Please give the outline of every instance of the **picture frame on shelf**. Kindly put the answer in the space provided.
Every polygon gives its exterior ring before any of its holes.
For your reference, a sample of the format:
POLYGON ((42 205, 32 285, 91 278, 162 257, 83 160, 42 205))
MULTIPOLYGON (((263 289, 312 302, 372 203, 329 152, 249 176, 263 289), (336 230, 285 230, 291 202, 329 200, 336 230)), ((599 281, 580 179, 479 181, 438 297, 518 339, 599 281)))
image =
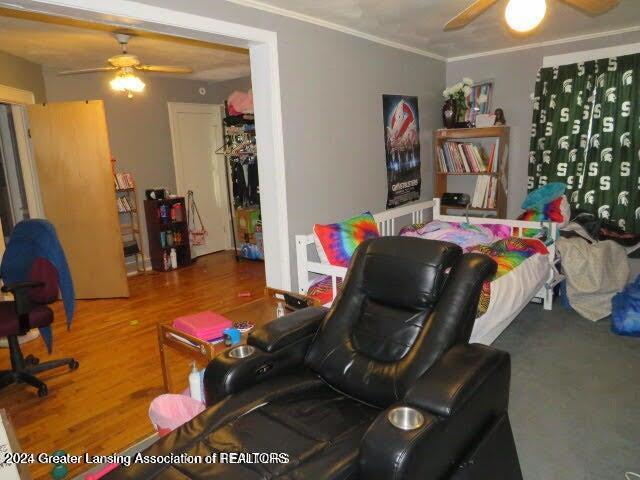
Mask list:
POLYGON ((478 82, 471 86, 471 92, 466 97, 467 108, 465 117, 465 121, 469 123, 469 125, 474 126, 476 122, 476 115, 481 114, 489 114, 491 113, 493 89, 494 84, 493 80, 486 80, 484 81, 478 82))

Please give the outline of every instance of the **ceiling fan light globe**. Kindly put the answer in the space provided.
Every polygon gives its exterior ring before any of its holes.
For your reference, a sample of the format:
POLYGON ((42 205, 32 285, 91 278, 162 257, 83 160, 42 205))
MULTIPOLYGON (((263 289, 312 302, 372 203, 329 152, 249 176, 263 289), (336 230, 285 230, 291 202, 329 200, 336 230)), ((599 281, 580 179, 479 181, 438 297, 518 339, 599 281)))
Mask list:
POLYGON ((545 0, 509 0, 505 10, 505 19, 509 27, 513 30, 520 33, 525 33, 531 31, 539 25, 545 17, 547 8, 545 0))
POLYGON ((110 86, 114 91, 123 92, 127 92, 128 95, 133 92, 134 93, 139 93, 143 91, 145 87, 145 84, 139 77, 132 73, 128 72, 121 72, 116 75, 116 77, 110 81, 110 86))

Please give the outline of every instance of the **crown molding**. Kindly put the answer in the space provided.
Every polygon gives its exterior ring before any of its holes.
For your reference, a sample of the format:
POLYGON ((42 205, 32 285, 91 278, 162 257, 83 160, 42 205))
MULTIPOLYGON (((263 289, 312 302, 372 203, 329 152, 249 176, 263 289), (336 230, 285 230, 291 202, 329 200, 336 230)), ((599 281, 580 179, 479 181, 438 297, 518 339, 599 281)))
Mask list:
POLYGON ((353 36, 368 40, 375 43, 416 54, 436 60, 446 62, 447 58, 443 56, 421 49, 390 40, 341 25, 314 17, 271 5, 257 0, 226 0, 227 2, 264 11, 270 13, 294 19, 344 33, 353 36))
POLYGON ((602 32, 587 34, 540 42, 494 50, 448 58, 447 63, 460 61, 502 54, 543 47, 565 44, 610 36, 640 31, 640 25, 602 32))

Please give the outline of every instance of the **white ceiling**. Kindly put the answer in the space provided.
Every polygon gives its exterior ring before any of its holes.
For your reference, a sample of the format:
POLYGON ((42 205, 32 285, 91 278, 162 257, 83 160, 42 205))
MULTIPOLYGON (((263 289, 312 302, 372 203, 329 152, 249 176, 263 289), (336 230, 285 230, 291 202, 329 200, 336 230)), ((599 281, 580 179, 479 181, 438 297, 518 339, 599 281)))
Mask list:
POLYGON ((501 0, 464 29, 445 33, 442 27, 450 19, 471 4, 471 0, 255 0, 229 0, 239 4, 267 9, 274 7, 305 15, 443 57, 448 58, 589 34, 599 33, 632 27, 640 27, 640 0, 622 0, 618 7, 599 17, 591 17, 557 0, 547 0, 547 16, 535 33, 526 37, 516 37, 505 28, 504 11, 507 1, 501 0))
MULTIPOLYGON (((120 48, 113 35, 104 29, 98 30, 9 17, 0 17, 0 50, 42 65, 57 71, 107 66, 107 58, 120 53, 120 48)), ((214 82, 238 78, 250 75, 249 56, 245 51, 223 47, 193 45, 164 38, 133 37, 129 43, 129 52, 139 57, 144 64, 152 64, 184 66, 192 68, 194 73, 186 75, 175 74, 174 77, 196 79, 214 82)), ((170 75, 145 73, 145 75, 170 75)))

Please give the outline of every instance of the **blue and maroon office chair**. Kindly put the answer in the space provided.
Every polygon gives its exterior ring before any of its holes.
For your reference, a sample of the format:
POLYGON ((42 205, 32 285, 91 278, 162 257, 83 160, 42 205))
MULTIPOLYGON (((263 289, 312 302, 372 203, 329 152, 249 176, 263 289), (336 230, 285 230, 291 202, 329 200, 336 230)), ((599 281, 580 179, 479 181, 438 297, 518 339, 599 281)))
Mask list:
POLYGON ((0 302, 0 337, 7 337, 10 352, 11 370, 0 371, 0 389, 15 383, 25 383, 36 388, 40 397, 46 396, 48 392, 46 384, 34 375, 38 373, 63 366, 67 366, 72 370, 78 369, 79 363, 72 358, 59 359, 40 363, 38 358, 31 355, 24 357, 20 347, 18 336, 26 334, 30 329, 50 326, 54 319, 53 311, 47 306, 57 300, 59 292, 58 273, 54 265, 45 258, 39 257, 34 260, 31 266, 28 280, 5 285, 1 288, 3 292, 11 292, 14 296, 14 301, 8 301, 0 302))

